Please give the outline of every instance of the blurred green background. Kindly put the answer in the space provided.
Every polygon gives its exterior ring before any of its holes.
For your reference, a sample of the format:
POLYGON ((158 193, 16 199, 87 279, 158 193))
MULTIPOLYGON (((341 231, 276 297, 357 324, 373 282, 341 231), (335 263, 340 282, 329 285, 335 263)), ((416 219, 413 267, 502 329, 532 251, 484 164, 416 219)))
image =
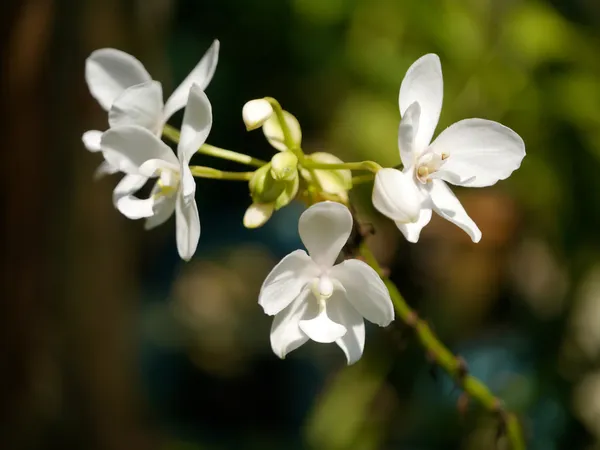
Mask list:
MULTIPOLYGON (((3 157, 0 195, 4 206, 3 289, 0 313, 0 449, 194 450, 209 449, 429 450, 507 448, 496 419, 469 403, 459 414, 460 393, 443 373, 432 368, 410 332, 397 323, 391 330, 368 328, 366 352, 361 362, 347 369, 340 349, 309 343, 281 362, 270 352, 269 321, 256 303, 260 283, 279 258, 300 246, 296 230, 300 204, 282 210, 262 229, 251 232, 242 227, 241 218, 250 201, 245 183, 200 180, 197 193, 203 230, 195 260, 185 265, 176 256, 173 222, 151 232, 117 214, 110 196, 118 178, 91 179, 100 157, 86 152, 79 138, 86 129, 105 129, 106 115, 88 93, 83 74, 85 57, 96 48, 117 47, 137 56, 168 94, 196 63, 215 37, 221 41, 220 62, 208 92, 216 119, 208 143, 269 159, 272 152, 259 132, 245 133, 240 110, 245 101, 270 94, 297 116, 303 126, 305 151, 328 151, 348 160, 371 159, 386 165, 397 165, 398 89, 407 67, 422 54, 434 52, 441 56, 446 96, 439 129, 466 117, 481 117, 502 122, 524 137, 528 154, 520 171, 491 189, 455 190, 484 235, 476 246, 458 228, 435 217, 416 246, 407 244, 395 228, 368 208, 369 185, 352 192, 362 222, 374 224, 377 233, 369 242, 405 296, 451 348, 466 359, 471 369, 520 416, 531 450, 600 449, 600 176, 600 4, 596 0, 21 0, 7 0, 0 5, 3 157)), ((198 156, 200 162, 229 170, 243 168, 198 156)))

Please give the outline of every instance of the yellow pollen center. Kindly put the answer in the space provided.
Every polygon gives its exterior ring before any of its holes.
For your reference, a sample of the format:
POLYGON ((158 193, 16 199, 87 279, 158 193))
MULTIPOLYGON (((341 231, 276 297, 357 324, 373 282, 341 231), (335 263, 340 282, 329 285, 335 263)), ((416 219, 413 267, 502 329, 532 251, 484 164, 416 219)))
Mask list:
POLYGON ((425 179, 429 174, 430 173, 428 167, 424 166, 420 166, 417 170, 417 174, 419 178, 421 178, 425 179))

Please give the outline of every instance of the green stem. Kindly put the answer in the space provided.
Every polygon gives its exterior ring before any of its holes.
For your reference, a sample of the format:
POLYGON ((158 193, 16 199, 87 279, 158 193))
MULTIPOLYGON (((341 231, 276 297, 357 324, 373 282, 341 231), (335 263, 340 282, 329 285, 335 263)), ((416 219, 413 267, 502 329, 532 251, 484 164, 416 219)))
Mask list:
POLYGON ((417 313, 410 308, 393 282, 383 275, 382 270, 369 248, 364 243, 361 247, 361 255, 364 259, 381 277, 389 291, 397 315, 403 322, 414 330, 422 346, 426 349, 428 354, 435 362, 439 366, 450 375, 466 394, 475 399, 487 410, 498 415, 505 425, 508 439, 512 450, 525 450, 525 444, 520 426, 516 415, 505 410, 502 400, 496 397, 485 384, 475 377, 469 374, 464 361, 460 358, 455 356, 436 336, 426 322, 418 317, 417 313))
POLYGON ((255 172, 232 172, 222 171, 208 167, 200 166, 190 166, 190 170, 195 177, 214 179, 247 181, 250 180, 254 173, 255 172))
MULTIPOLYGON (((230 150, 224 149, 207 144, 203 144, 197 151, 202 154, 204 154, 218 158, 256 167, 261 167, 267 163, 261 160, 242 153, 236 152, 230 150)), ((163 132, 163 136, 175 143, 178 143, 180 138, 180 131, 169 125, 165 125, 163 132)))
POLYGON ((347 163, 333 164, 313 162, 305 159, 306 160, 301 161, 302 165, 308 169, 331 170, 342 170, 346 169, 351 170, 358 170, 369 171, 373 173, 377 173, 381 169, 380 165, 372 161, 352 162, 347 163))
POLYGON ((365 175, 361 175, 352 177, 352 183, 353 185, 365 183, 370 182, 374 180, 374 178, 373 174, 367 174, 365 175))
POLYGON ((207 144, 204 144, 198 149, 198 153, 209 155, 215 157, 232 161, 256 167, 261 167, 268 163, 267 162, 244 154, 224 149, 207 144))

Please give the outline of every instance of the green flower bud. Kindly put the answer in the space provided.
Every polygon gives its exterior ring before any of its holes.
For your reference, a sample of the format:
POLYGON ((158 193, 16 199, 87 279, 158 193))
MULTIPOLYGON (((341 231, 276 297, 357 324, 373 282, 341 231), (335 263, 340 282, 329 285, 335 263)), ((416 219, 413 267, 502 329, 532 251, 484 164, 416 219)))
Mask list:
MULTIPOLYGON (((283 131, 280 125, 277 115, 273 114, 264 123, 262 128, 266 138, 271 145, 278 150, 282 151, 289 150, 285 143, 283 131)), ((301 148, 302 134, 299 122, 292 114, 284 110, 283 113, 284 118, 290 132, 293 145, 293 148, 301 148)))
MULTIPOLYGON (((317 179, 324 193, 335 195, 346 202, 348 199, 348 192, 352 187, 352 174, 350 170, 346 169, 330 170, 316 169, 312 171, 317 179)), ((332 154, 324 152, 317 152, 306 156, 306 159, 317 163, 334 164, 341 164, 345 162, 332 154)), ((310 183, 314 182, 313 181, 311 172, 302 168, 302 177, 310 183)))
POLYGON ((243 120, 248 131, 256 129, 262 126, 273 114, 273 109, 270 103, 264 99, 257 99, 247 102, 243 107, 242 112, 243 120))
POLYGON ((285 188, 283 192, 279 196, 276 200, 274 206, 275 210, 278 210, 287 205, 295 198, 298 192, 299 188, 299 183, 300 179, 297 175, 294 179, 285 182, 285 188))
POLYGON ((297 177, 298 169, 298 158, 293 152, 288 150, 274 155, 271 161, 271 174, 275 180, 290 181, 297 177))
POLYGON ((271 163, 269 163, 256 170, 249 182, 250 193, 252 198, 255 203, 270 203, 275 201, 284 191, 286 187, 285 181, 275 180, 271 174, 271 163))
POLYGON ((247 209, 243 219, 243 223, 245 227, 251 229, 260 227, 266 223, 272 215, 274 210, 274 203, 253 203, 247 209))

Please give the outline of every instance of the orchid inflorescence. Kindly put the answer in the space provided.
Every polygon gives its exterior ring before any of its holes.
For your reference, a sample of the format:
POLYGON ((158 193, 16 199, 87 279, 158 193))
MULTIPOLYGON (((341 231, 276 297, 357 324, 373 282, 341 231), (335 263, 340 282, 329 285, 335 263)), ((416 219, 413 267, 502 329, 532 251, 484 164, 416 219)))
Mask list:
MULTIPOLYGON (((431 143, 440 115, 443 96, 443 80, 439 56, 430 53, 418 59, 408 70, 400 86, 399 103, 401 118, 398 135, 400 165, 385 168, 373 161, 346 162, 327 152, 304 153, 300 122, 271 97, 252 100, 243 105, 242 118, 248 131, 260 128, 276 152, 269 162, 207 144, 213 120, 211 104, 204 91, 213 77, 218 62, 219 42, 215 40, 202 59, 164 103, 161 83, 152 79, 140 61, 125 52, 110 48, 94 51, 86 61, 85 76, 91 94, 108 113, 108 131, 86 131, 82 142, 91 152, 101 152, 104 158, 95 176, 120 172, 125 174, 112 193, 115 207, 129 219, 145 219, 146 230, 166 222, 175 212, 177 249, 181 258, 187 261, 194 255, 200 236, 200 218, 195 200, 196 178, 248 181, 251 201, 242 221, 247 228, 261 227, 276 212, 297 198, 310 206, 300 217, 298 231, 308 253, 298 249, 281 260, 271 271, 262 285, 258 302, 266 314, 274 316, 270 339, 274 353, 281 358, 309 340, 324 343, 335 343, 344 351, 349 365, 361 358, 365 340, 364 319, 384 327, 391 323, 396 312, 408 325, 418 329, 419 321, 368 252, 360 259, 339 259, 353 229, 349 192, 355 184, 373 181, 372 202, 376 210, 391 219, 409 242, 417 242, 423 227, 430 221, 433 211, 464 230, 475 243, 481 239, 481 232, 447 184, 468 187, 486 187, 506 178, 520 166, 525 154, 524 142, 513 130, 490 120, 465 118, 444 130, 431 143), (244 164, 253 169, 245 172, 229 172, 188 164, 196 152, 244 164), (174 113, 185 108, 180 132, 166 123, 174 113), (139 198, 135 194, 152 179, 154 183, 149 198, 139 198), (178 145, 176 154, 161 138, 178 145), (353 178, 353 171, 368 173, 353 178)), ((492 394, 469 388, 463 374, 454 373, 454 361, 441 361, 447 350, 429 330, 420 341, 430 350, 438 348, 438 361, 468 393, 484 402, 492 394)))

